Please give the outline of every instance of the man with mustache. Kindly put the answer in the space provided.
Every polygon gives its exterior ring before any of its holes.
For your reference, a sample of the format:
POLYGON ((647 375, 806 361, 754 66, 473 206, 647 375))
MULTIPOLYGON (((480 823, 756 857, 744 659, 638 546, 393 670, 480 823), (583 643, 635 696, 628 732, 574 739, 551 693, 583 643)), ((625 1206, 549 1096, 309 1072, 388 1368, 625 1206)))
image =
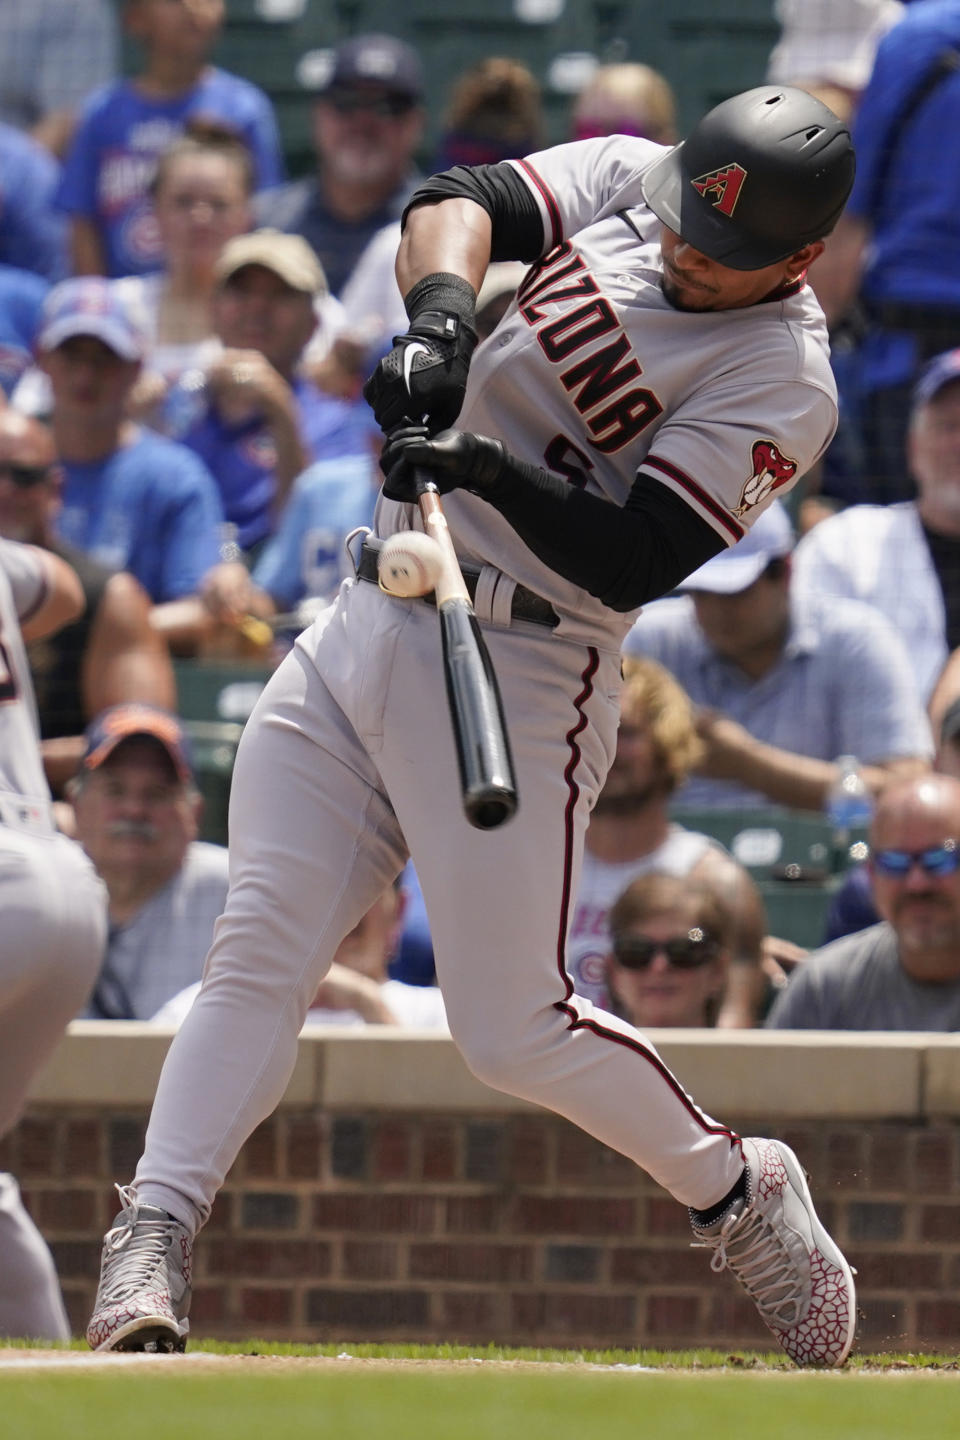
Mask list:
POLYGON ((78 839, 107 887, 109 906, 109 931, 104 959, 84 1018, 148 1020, 175 994, 198 980, 227 891, 227 849, 197 840, 200 799, 191 768, 186 737, 177 717, 152 706, 125 703, 102 712, 87 729, 84 759, 69 789, 75 810, 78 839))
POLYGON ((949 775, 931 773, 889 786, 880 797, 871 827, 869 870, 880 923, 842 938, 814 952, 799 966, 766 1021, 773 1028, 939 1031, 960 1031, 960 781, 949 775))

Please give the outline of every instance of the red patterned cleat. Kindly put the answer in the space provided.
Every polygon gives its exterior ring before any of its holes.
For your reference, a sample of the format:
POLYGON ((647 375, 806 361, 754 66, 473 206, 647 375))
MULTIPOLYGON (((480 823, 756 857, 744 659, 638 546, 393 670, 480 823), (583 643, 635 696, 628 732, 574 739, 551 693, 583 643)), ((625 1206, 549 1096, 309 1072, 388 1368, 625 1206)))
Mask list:
POLYGON ((93 1350, 170 1352, 184 1350, 189 1323, 186 1317, 190 1305, 192 1241, 187 1229, 162 1210, 137 1203, 133 1188, 117 1186, 122 1208, 112 1229, 107 1232, 103 1243, 101 1277, 94 1312, 87 1329, 87 1340, 93 1350))
POLYGON ((817 1217, 803 1171, 793 1151, 780 1141, 746 1138, 742 1142, 746 1167, 747 1195, 710 1226, 693 1225, 697 1245, 713 1249, 712 1270, 730 1269, 756 1304, 761 1317, 787 1354, 800 1366, 836 1367, 847 1359, 854 1337, 856 1317, 855 1287, 850 1266, 817 1217))

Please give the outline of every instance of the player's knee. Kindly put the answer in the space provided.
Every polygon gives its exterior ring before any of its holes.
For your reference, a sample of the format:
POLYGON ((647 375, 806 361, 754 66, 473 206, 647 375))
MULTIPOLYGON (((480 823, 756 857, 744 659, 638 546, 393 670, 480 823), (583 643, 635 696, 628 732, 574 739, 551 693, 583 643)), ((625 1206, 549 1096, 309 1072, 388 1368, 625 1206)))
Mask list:
POLYGON ((471 1028, 466 1033, 451 1025, 453 1037, 467 1066, 475 1077, 492 1088, 522 1096, 530 1087, 542 1064, 545 1054, 544 1045, 532 1026, 522 1031, 504 1026, 481 1030, 471 1028))

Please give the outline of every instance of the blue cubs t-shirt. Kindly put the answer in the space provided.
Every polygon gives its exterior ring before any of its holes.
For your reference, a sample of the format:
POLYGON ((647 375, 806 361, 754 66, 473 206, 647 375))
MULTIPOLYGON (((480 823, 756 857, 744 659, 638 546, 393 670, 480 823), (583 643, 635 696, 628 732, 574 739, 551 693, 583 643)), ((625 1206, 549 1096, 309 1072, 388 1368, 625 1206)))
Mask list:
POLYGON ((108 567, 130 571, 146 589, 155 604, 195 593, 204 574, 218 561, 223 514, 216 485, 201 461, 186 447, 148 432, 140 432, 137 439, 104 459, 81 464, 62 462, 65 479, 62 510, 56 526, 60 537, 108 567))
POLYGON ((280 610, 291 610, 306 596, 329 597, 335 592, 342 578, 353 570, 343 544, 349 532, 361 526, 371 526, 378 489, 379 474, 368 448, 367 453, 316 462, 299 476, 284 508, 277 530, 266 546, 253 570, 253 581, 268 593, 280 610))
POLYGON ((96 91, 85 105, 65 165, 56 203, 65 211, 95 221, 102 235, 108 276, 151 273, 161 267, 162 254, 148 189, 158 159, 191 118, 209 118, 235 130, 249 146, 254 160, 257 188, 278 185, 284 173, 276 116, 266 94, 251 82, 211 66, 193 88, 178 98, 161 100, 145 96, 133 81, 122 79, 96 91))
POLYGON ((28 136, 0 123, 0 263, 38 274, 53 283, 68 274, 66 224, 64 217, 56 207, 56 196, 60 180, 60 166, 48 151, 28 136))
MULTIPOLYGON (((214 406, 204 403, 199 415, 190 425, 178 429, 175 421, 161 425, 167 434, 174 435, 199 456, 216 481, 227 521, 237 527, 236 540, 242 549, 249 550, 268 536, 273 528, 276 452, 268 426, 258 417, 241 424, 227 424, 214 406)), ((330 395, 302 377, 293 384, 299 412, 301 437, 311 460, 370 453, 370 438, 374 425, 372 413, 366 403, 352 403, 330 395)), ((180 411, 178 392, 183 387, 175 387, 166 404, 167 417, 180 411)))
POLYGON ((0 388, 9 397, 24 372, 32 364, 34 339, 38 329, 43 303, 50 286, 39 275, 0 263, 0 388))

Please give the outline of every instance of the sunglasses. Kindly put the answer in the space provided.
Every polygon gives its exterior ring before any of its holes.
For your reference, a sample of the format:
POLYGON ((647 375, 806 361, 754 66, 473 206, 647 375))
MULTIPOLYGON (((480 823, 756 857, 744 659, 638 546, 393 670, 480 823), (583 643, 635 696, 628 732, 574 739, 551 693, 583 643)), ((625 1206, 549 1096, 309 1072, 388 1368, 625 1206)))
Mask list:
POLYGON ((386 93, 377 95, 363 92, 343 91, 331 91, 323 97, 339 115, 349 115, 362 112, 371 113, 381 118, 399 118, 411 112, 415 106, 415 102, 404 95, 386 93))
POLYGON ((873 851, 871 858, 874 869, 885 876, 904 878, 909 874, 914 865, 919 865, 926 875, 936 877, 946 876, 955 873, 960 865, 960 849, 955 839, 947 839, 942 845, 919 852, 913 852, 891 849, 873 851))
POLYGON ((15 487, 22 489, 28 489, 48 479, 50 474, 50 467, 31 467, 0 463, 0 477, 8 477, 15 487))
POLYGON ((643 970, 648 968, 658 953, 664 954, 672 967, 680 969, 696 969, 716 959, 720 947, 716 940, 698 927, 693 927, 687 934, 660 941, 643 936, 631 935, 614 936, 612 945, 614 958, 623 968, 631 970, 643 970))

